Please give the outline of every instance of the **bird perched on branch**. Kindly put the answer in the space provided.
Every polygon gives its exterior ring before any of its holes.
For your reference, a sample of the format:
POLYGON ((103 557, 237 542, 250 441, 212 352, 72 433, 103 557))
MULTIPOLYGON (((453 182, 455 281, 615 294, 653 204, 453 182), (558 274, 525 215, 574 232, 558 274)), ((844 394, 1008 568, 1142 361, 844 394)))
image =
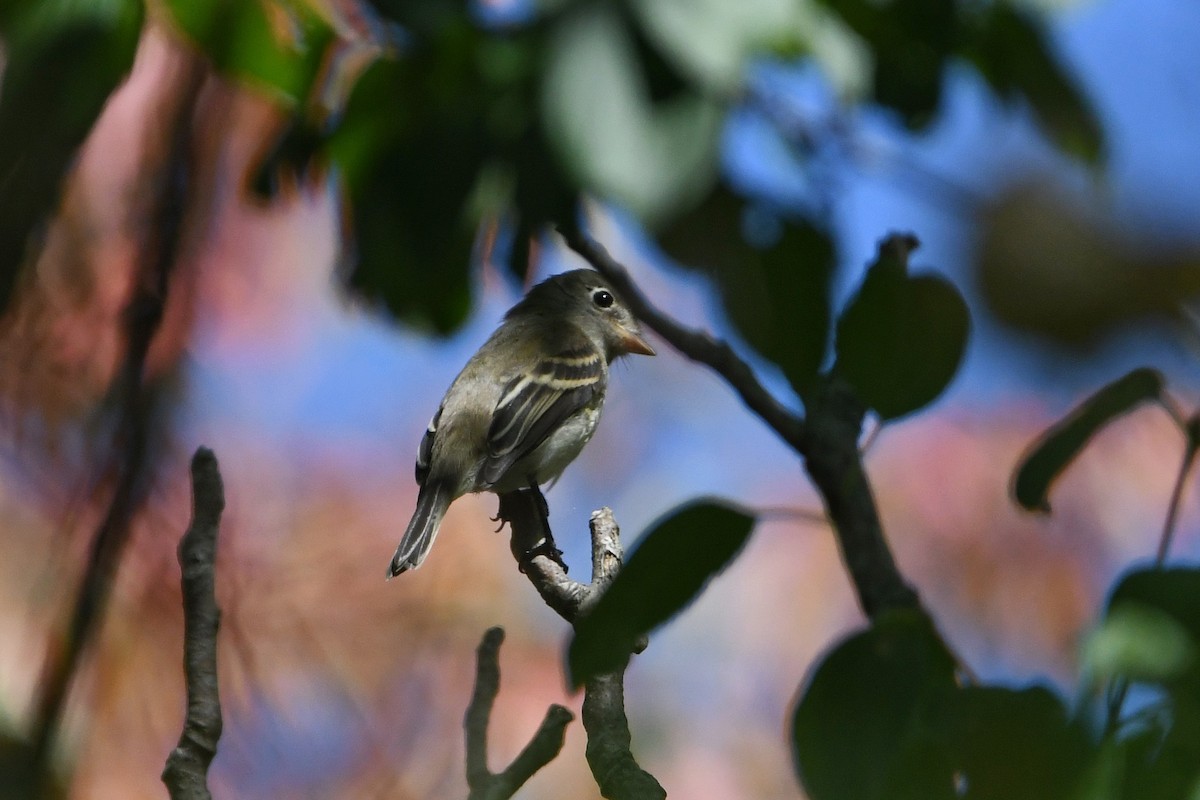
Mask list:
POLYGON ((635 318, 599 273, 586 268, 555 275, 533 287, 506 315, 502 324, 470 359, 449 388, 419 445, 415 476, 420 487, 417 506, 388 569, 389 578, 421 565, 428 553, 451 501, 467 493, 490 491, 501 494, 555 480, 591 439, 598 423, 607 386, 610 363, 618 356, 632 353, 654 355, 654 349, 643 339, 635 318))

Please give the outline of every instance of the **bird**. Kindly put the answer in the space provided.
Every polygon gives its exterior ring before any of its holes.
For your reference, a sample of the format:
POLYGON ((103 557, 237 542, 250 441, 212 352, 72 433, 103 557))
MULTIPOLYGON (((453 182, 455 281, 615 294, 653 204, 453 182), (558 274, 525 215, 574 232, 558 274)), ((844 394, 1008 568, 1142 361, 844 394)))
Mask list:
POLYGON ((583 449, 596 431, 607 389, 610 363, 625 354, 656 355, 627 305, 599 272, 585 268, 556 274, 532 287, 505 315, 500 325, 464 366, 450 386, 420 441, 414 472, 419 489, 416 508, 388 568, 388 579, 420 566, 427 557, 449 505, 464 494, 488 491, 500 494, 554 482, 583 449))

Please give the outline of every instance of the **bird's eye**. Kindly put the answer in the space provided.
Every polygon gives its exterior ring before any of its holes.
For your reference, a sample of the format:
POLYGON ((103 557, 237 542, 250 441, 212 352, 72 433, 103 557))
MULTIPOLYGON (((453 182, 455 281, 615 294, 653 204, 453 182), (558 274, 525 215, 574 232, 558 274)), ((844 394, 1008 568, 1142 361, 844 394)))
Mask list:
POLYGON ((609 292, 605 290, 596 290, 592 296, 593 301, 599 308, 608 308, 612 306, 614 302, 614 296, 609 292))

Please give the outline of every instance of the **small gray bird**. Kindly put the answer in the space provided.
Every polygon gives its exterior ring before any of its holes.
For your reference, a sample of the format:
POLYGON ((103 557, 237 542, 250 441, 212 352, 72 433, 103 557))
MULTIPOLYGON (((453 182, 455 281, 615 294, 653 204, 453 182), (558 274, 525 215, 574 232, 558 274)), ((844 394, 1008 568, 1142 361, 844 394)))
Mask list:
POLYGON ((420 487, 416 508, 387 572, 389 578, 420 565, 428 554, 450 502, 467 493, 490 491, 499 494, 553 481, 582 450, 596 429, 605 395, 610 363, 618 356, 631 353, 654 355, 652 347, 643 339, 635 318, 599 273, 584 268, 553 276, 538 284, 506 314, 502 324, 465 365, 448 390, 419 444, 415 477, 420 487))

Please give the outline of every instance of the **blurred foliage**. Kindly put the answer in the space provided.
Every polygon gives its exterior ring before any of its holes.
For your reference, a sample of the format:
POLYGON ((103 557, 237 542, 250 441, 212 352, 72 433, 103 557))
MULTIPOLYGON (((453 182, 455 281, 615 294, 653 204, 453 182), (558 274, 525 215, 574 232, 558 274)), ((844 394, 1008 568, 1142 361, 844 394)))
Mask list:
MULTIPOLYGON (((939 277, 909 273, 910 239, 892 236, 840 316, 830 307, 829 290, 839 255, 825 220, 789 217, 762 198, 739 195, 722 169, 718 147, 727 113, 743 101, 747 66, 753 57, 819 57, 814 12, 790 1, 559 0, 511 22, 481 21, 462 3, 445 0, 380 0, 359 9, 370 33, 348 28, 302 0, 167 0, 160 8, 219 71, 276 99, 288 120, 257 166, 251 186, 269 195, 281 174, 331 176, 343 192, 350 247, 345 283, 398 318, 443 334, 459 326, 471 309, 470 263, 480 227, 505 227, 515 239, 508 261, 517 274, 526 271, 530 240, 552 224, 574 224, 581 196, 611 200, 634 214, 672 257, 711 276, 743 340, 782 370, 802 399, 823 369, 836 370, 885 421, 912 413, 939 397, 957 371, 970 329, 966 306, 956 289, 939 277), (371 55, 355 68, 341 58, 355 47, 371 55), (774 235, 749 236, 766 219, 774 235)), ((793 739, 797 772, 812 798, 1179 798, 1200 787, 1200 574, 1193 570, 1138 570, 1120 581, 1086 652, 1097 690, 1133 681, 1157 700, 1126 715, 1119 702, 1108 704, 1110 723, 1096 730, 1095 697, 1074 710, 1049 690, 963 686, 953 657, 924 615, 893 614, 837 645, 816 665, 794 708, 793 739)), ((106 99, 130 67, 145 12, 137 0, 6 0, 0 8, 5 65, 0 95, 0 303, 4 303, 58 200, 62 179, 106 99)), ((947 69, 968 63, 1004 101, 1025 103, 1056 147, 1092 166, 1102 163, 1105 141, 1090 105, 1058 58, 1042 24, 1009 2, 818 0, 825 35, 861 42, 868 55, 870 100, 916 131, 937 119, 947 69)), ((1078 345, 1140 315, 1174 317, 1200 287, 1200 259, 1187 253, 1153 270, 1116 236, 1041 195, 1014 195, 990 210, 981 247, 981 283, 994 310, 1006 322, 1078 345)), ((623 662, 640 638, 684 609, 742 550, 755 520, 718 503, 696 503, 678 511, 649 532, 609 591, 580 624, 568 656, 572 682, 623 662)), ((1162 390, 1157 373, 1141 369, 1103 389, 1043 438, 1016 478, 1017 497, 1025 507, 1045 509, 1050 484, 1101 426, 1162 390)))
MULTIPOLYGON (((481 222, 500 220, 516 235, 510 264, 523 273, 531 239, 547 224, 572 223, 580 193, 619 202, 651 227, 663 227, 664 241, 701 240, 706 229, 730 231, 722 287, 739 285, 727 268, 753 273, 751 293, 781 283, 791 292, 824 287, 828 233, 818 221, 800 222, 798 236, 784 234, 773 247, 741 246, 743 203, 728 201, 720 180, 717 145, 726 111, 740 100, 749 60, 774 53, 825 58, 831 42, 861 37, 870 53, 873 100, 898 112, 905 124, 919 129, 938 113, 945 72, 956 59, 973 64, 1005 100, 1024 99, 1063 150, 1094 161, 1102 150, 1098 126, 1086 102, 1057 59, 1039 23, 1009 5, 910 0, 882 4, 856 0, 828 0, 810 6, 790 0, 757 0, 741 3, 648 0, 612 4, 582 0, 535 5, 506 22, 501 11, 483 19, 455 0, 380 1, 355 7, 358 26, 343 25, 324 5, 293 0, 168 0, 162 7, 179 31, 205 52, 217 69, 278 99, 293 117, 255 172, 254 189, 269 193, 274 172, 306 173, 331 164, 344 183, 353 244, 345 276, 349 286, 408 322, 446 333, 461 323, 470 307, 469 257, 481 222), (366 46, 376 62, 361 71, 343 64, 345 51, 366 46)), ((15 128, 0 138, 0 176, 14 173, 16 163, 38 172, 18 180, 42 202, 20 204, 20 215, 6 215, 0 251, 6 265, 18 264, 30 233, 51 209, 64 165, 117 79, 127 68, 140 22, 140 3, 106 0, 100 3, 6 3, 0 33, 9 44, 9 72, 0 117, 15 128), (21 97, 22 75, 44 75, 56 68, 73 80, 38 82, 65 91, 80 80, 79 95, 21 97), (53 39, 71 34, 82 37, 66 58, 45 56, 53 39), (21 105, 36 102, 71 121, 46 127, 47 113, 21 105), (41 137, 47 127, 63 137, 41 137)), ((786 337, 732 308, 748 339, 803 389, 824 353, 823 309, 816 303, 797 316, 806 326, 786 337)))
POLYGON ((1154 320, 1176 323, 1187 320, 1186 304, 1200 299, 1200 251, 1182 244, 1165 251, 1146 247, 1122 233, 1116 222, 1104 223, 1093 210, 1039 185, 1017 187, 1001 195, 982 212, 976 262, 978 283, 989 308, 1003 323, 1076 349, 1092 348, 1123 327, 1154 320))
POLYGON ((143 9, 140 0, 101 0, 85 3, 6 0, 0 7, 0 42, 4 43, 3 81, 0 85, 0 310, 8 306, 21 265, 39 251, 41 232, 58 203, 62 181, 106 100, 131 67, 142 24, 143 9))

